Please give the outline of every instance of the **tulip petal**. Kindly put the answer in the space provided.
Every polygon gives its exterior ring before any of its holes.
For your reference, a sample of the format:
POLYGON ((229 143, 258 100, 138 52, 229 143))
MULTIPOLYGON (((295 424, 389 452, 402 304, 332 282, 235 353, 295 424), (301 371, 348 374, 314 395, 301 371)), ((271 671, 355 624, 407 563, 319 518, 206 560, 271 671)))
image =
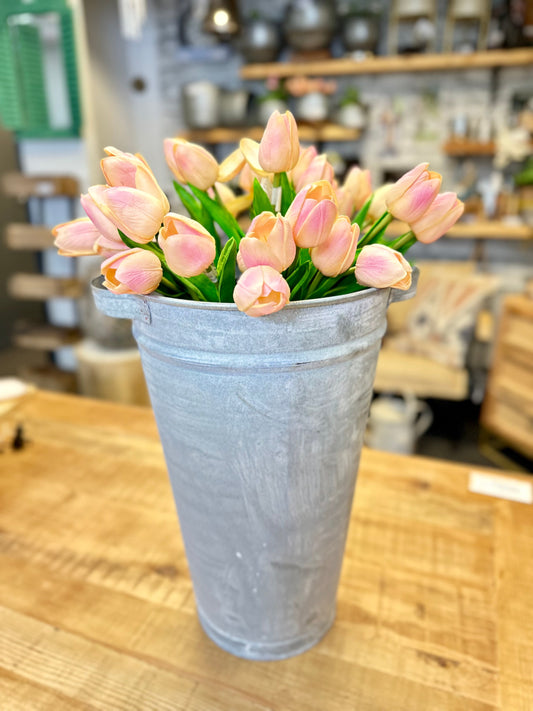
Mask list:
POLYGON ((218 181, 224 183, 234 178, 243 168, 246 163, 246 160, 240 148, 238 148, 225 158, 219 166, 218 175, 218 181))
POLYGON ((54 244, 57 248, 60 255, 73 257, 76 256, 87 256, 96 254, 96 242, 101 235, 91 221, 87 218, 79 218, 68 222, 57 225, 53 228, 52 233, 55 238, 54 244))
POLYGON ((264 170, 260 164, 258 155, 259 153, 259 143, 250 138, 243 138, 240 142, 240 149, 252 171, 258 175, 263 177, 267 177, 271 175, 271 172, 264 170))

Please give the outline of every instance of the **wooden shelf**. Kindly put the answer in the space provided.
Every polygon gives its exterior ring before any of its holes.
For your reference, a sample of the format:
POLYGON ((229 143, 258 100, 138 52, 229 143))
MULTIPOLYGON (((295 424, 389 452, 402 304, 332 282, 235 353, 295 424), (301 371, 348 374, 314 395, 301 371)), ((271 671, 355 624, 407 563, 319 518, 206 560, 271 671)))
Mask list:
MULTIPOLYGON (((241 138, 247 137, 259 141, 262 137, 265 127, 249 127, 227 128, 223 127, 201 130, 188 130, 181 133, 180 137, 190 141, 215 144, 239 142, 241 138)), ((356 141, 360 136, 360 131, 335 124, 328 123, 312 124, 298 123, 298 132, 300 140, 313 142, 318 141, 356 141)))
POLYGON ((10 249, 19 250, 44 250, 53 247, 54 237, 52 234, 50 227, 25 223, 11 223, 7 225, 5 235, 5 243, 10 249))
POLYGON ((24 300, 45 300, 53 298, 79 298, 83 293, 84 289, 84 285, 75 278, 52 277, 40 274, 22 273, 16 273, 10 277, 7 287, 8 293, 12 298, 24 300))
MULTIPOLYGON (((524 240, 533 239, 533 228, 527 225, 521 224, 516 225, 498 221, 477 221, 473 222, 459 222, 446 233, 446 237, 458 239, 489 239, 512 240, 524 240)), ((408 230, 408 225, 405 223, 393 221, 387 230, 387 234, 391 236, 398 236, 404 233, 408 230)))
POLYGON ((79 197, 79 184, 76 178, 69 176, 45 175, 31 176, 20 173, 7 173, 2 177, 1 184, 1 188, 6 195, 22 200, 28 199, 32 197, 46 198, 58 196, 75 197, 79 197))
POLYGON ((482 142, 460 137, 452 137, 443 145, 442 149, 444 153, 450 156, 493 156, 495 152, 495 143, 492 141, 486 142, 482 142))
POLYGON ((277 77, 304 76, 312 75, 331 76, 387 73, 441 71, 528 65, 533 64, 533 48, 520 48, 519 49, 486 51, 467 54, 452 53, 403 55, 397 56, 380 56, 359 60, 347 58, 311 61, 256 64, 244 65, 241 69, 241 78, 246 79, 264 79, 272 76, 277 77))
POLYGON ((16 331, 13 337, 13 341, 16 346, 23 348, 50 352, 79 342, 81 335, 80 329, 74 328, 67 328, 45 324, 46 325, 27 326, 16 331))

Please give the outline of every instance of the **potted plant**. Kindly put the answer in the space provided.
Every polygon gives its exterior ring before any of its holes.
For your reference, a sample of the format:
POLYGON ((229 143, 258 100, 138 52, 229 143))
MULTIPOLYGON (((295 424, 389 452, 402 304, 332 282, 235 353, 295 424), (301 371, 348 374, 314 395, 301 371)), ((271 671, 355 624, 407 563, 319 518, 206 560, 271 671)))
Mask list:
POLYGON ((189 216, 169 212, 169 203, 144 159, 109 147, 101 163, 106 185, 93 186, 81 200, 88 217, 57 226, 54 231, 59 252, 70 254, 103 254, 102 279, 93 285, 96 303, 107 315, 131 318, 170 475, 194 588, 199 618, 208 635, 227 651, 252 659, 277 659, 296 654, 315 644, 333 623, 337 587, 375 369, 389 301, 408 297, 414 289, 413 269, 403 254, 417 240, 429 243, 444 233, 463 211, 455 193, 439 193, 442 178, 421 163, 387 190, 386 209, 375 221, 368 218, 372 197, 366 172, 354 167, 341 186, 330 180, 314 180, 316 151, 300 149, 296 124, 291 114, 272 114, 259 144, 247 138, 221 165, 203 148, 179 138, 165 140, 165 156, 176 178, 175 187, 189 216), (252 221, 245 233, 224 200, 220 182, 232 179, 243 170, 255 175, 249 199, 252 221), (394 216, 409 222, 410 231, 385 245, 385 231, 394 216), (301 189, 293 190, 296 174, 301 189))
POLYGON ((360 101, 360 95, 358 90, 354 86, 349 86, 342 96, 337 114, 337 120, 340 125, 362 131, 366 124, 366 109, 360 101))

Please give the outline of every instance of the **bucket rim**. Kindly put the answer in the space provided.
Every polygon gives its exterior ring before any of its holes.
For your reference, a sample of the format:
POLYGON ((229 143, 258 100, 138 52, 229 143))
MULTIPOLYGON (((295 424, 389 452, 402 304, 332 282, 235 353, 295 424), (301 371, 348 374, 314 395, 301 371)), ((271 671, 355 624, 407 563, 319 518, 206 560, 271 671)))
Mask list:
MULTIPOLYGON (((355 301, 373 296, 379 292, 385 292, 390 293, 390 301, 399 301, 410 298, 415 293, 419 271, 417 267, 413 267, 411 287, 407 290, 400 290, 389 287, 383 288, 370 287, 356 292, 314 299, 290 301, 284 306, 283 311, 307 308, 315 308, 355 301)), ((158 304, 165 304, 171 306, 212 311, 228 311, 241 313, 234 302, 224 302, 198 301, 168 297, 154 293, 146 295, 129 294, 119 295, 109 291, 103 286, 104 277, 100 276, 91 281, 92 288, 115 296, 119 298, 128 297, 133 300, 158 304)))

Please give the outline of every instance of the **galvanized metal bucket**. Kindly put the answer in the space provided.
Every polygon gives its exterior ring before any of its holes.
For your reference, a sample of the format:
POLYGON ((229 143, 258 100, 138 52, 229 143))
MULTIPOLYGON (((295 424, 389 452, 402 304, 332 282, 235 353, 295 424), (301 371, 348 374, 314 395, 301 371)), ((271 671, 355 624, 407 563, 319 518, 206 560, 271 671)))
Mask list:
POLYGON ((334 622, 336 597, 359 460, 380 345, 386 326, 386 309, 391 300, 408 298, 414 293, 372 289, 349 295, 291 303, 276 314, 254 319, 238 311, 234 304, 204 303, 153 296, 116 295, 104 289, 96 279, 93 290, 97 307, 109 316, 131 318, 168 467, 195 594, 199 618, 207 634, 223 649, 248 659, 271 660, 299 654, 319 641, 334 622))

